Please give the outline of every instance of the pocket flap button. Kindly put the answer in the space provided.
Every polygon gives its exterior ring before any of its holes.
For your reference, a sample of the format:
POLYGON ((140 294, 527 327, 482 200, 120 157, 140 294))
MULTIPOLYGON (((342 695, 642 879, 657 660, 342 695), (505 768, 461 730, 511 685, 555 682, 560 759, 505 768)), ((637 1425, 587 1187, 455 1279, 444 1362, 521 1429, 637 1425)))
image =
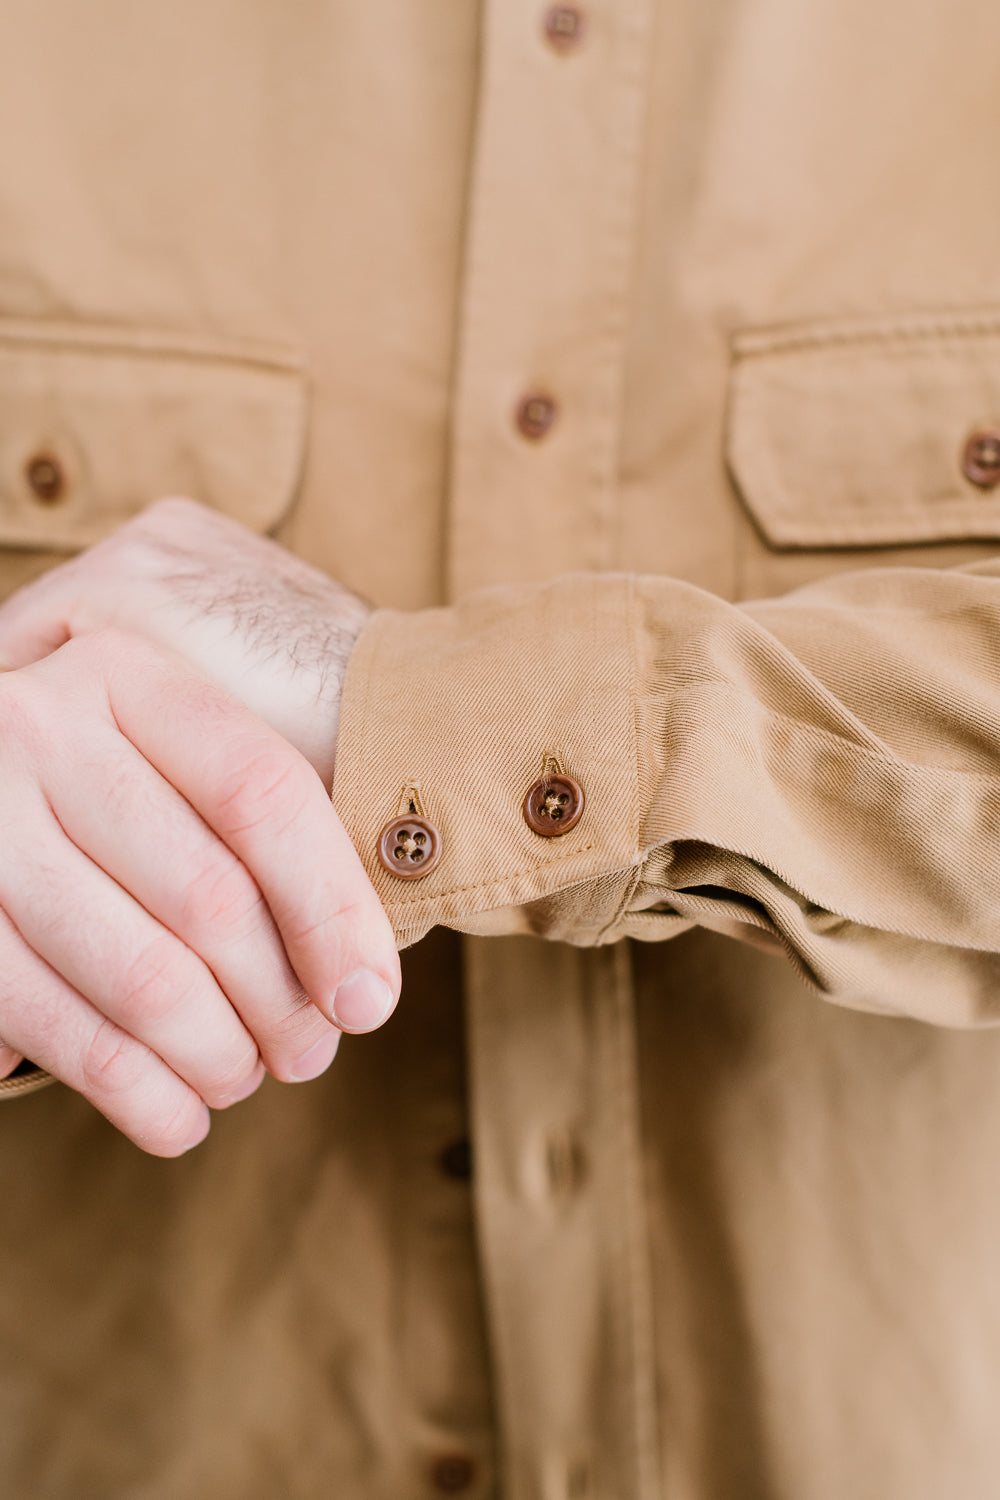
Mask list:
POLYGON ((1000 428, 974 431, 968 438, 964 447, 962 467, 966 477, 980 489, 993 489, 1000 481, 1000 428))
POLYGON ((62 497, 65 487, 65 476, 61 464, 49 454, 38 454, 25 465, 25 476, 29 487, 34 497, 45 503, 53 503, 62 497))

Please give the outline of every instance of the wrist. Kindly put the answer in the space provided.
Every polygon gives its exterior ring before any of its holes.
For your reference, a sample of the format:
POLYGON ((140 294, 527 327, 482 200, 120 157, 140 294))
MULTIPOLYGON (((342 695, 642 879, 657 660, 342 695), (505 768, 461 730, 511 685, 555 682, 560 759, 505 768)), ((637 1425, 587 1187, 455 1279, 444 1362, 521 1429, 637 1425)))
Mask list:
MULTIPOLYGON (((325 637, 324 661, 320 674, 320 688, 314 700, 300 716, 297 729, 288 736, 314 768, 329 791, 333 782, 343 689, 349 662, 357 642, 373 608, 357 596, 341 591, 337 615, 329 621, 325 637)), ((315 641, 310 641, 310 651, 315 650, 315 641)))

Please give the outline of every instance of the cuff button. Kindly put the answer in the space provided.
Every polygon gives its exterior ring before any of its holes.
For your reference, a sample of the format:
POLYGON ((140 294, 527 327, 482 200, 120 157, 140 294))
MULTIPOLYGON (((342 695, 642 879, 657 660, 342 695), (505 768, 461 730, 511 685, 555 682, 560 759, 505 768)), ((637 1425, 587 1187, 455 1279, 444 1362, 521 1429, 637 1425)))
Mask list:
POLYGON ((382 830, 377 847, 378 859, 383 868, 398 878, 409 880, 420 878, 431 872, 440 859, 442 848, 440 836, 435 826, 423 817, 412 816, 395 820, 382 830))
POLYGON ((561 836, 577 825, 584 809, 584 793, 579 784, 572 778, 562 773, 540 779, 529 790, 524 800, 522 811, 528 826, 536 833, 545 837, 561 836))

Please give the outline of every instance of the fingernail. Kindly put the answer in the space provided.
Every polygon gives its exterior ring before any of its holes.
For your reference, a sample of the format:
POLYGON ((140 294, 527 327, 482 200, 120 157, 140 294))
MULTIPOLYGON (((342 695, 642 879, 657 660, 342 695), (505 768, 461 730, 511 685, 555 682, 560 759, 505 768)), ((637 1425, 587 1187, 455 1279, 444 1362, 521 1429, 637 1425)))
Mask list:
POLYGON ((294 1081, 309 1081, 321 1075, 331 1064, 338 1048, 340 1037, 338 1032, 331 1032, 322 1038, 298 1060, 291 1071, 291 1076, 294 1081))
POLYGON ((375 1028, 384 1021, 394 1006, 393 994, 388 985, 381 977, 368 970, 359 970, 343 982, 336 991, 333 1004, 333 1019, 342 1030, 349 1032, 364 1032, 375 1028))

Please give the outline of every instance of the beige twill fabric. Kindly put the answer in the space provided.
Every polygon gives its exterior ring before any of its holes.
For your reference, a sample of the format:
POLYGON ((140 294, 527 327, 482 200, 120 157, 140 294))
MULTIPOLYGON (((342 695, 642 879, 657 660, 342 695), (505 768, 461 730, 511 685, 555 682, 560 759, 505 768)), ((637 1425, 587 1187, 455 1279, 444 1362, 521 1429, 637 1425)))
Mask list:
POLYGON ((145 1159, 62 1087, 4 1104, 0 1121, 0 1470, 12 1495, 50 1500, 424 1500, 458 1475, 473 1500, 995 1500, 1000 1354, 996 876, 1000 491, 976 489, 960 470, 968 433, 1000 424, 1000 218, 995 183, 1000 15, 984 0, 803 7, 797 0, 592 0, 579 46, 553 51, 528 0, 320 0, 318 4, 9 0, 0 71, 0 569, 10 589, 162 493, 183 490, 279 537, 381 606, 354 654, 345 697, 335 796, 405 943, 405 1004, 377 1037, 346 1041, 328 1079, 299 1089, 272 1087, 216 1120, 209 1142, 176 1164, 145 1159), (375 839, 412 782, 445 841, 437 870, 399 892, 374 862, 375 839), (524 793, 551 754, 586 788, 585 818, 563 839, 538 840, 519 814, 524 793), (542 442, 521 437, 512 415, 531 390, 556 400, 557 420, 542 442), (70 482, 60 505, 40 504, 25 476, 36 454, 56 459, 70 482), (467 1130, 475 1147, 471 1187, 440 1165, 467 1130))

